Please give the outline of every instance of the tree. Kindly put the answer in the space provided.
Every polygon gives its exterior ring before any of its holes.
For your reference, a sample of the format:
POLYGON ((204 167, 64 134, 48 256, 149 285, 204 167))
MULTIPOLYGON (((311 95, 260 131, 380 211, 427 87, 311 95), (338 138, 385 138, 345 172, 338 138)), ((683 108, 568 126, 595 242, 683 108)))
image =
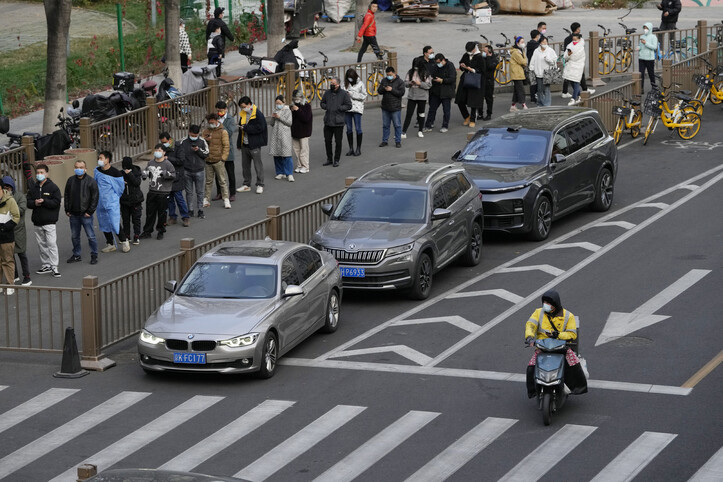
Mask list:
POLYGON ((267 14, 268 35, 267 36, 267 57, 274 57, 283 45, 283 40, 285 36, 284 13, 284 7, 283 0, 267 0, 266 4, 267 14))
POLYGON ((173 79, 178 88, 182 91, 182 73, 180 60, 179 39, 180 9, 180 4, 179 0, 165 0, 165 26, 166 40, 165 51, 166 65, 168 69, 168 76, 173 79))
POLYGON ((54 131, 57 115, 61 108, 65 107, 66 101, 67 77, 67 47, 69 39, 69 32, 72 4, 71 0, 44 0, 47 28, 47 63, 43 125, 43 133, 48 134, 54 131))

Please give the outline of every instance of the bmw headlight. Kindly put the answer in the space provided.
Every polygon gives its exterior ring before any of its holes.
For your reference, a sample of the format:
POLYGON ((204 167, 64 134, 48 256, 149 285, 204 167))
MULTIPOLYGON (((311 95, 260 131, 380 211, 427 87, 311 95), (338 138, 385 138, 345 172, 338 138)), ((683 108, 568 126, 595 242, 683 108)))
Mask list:
POLYGON ((226 340, 219 341, 218 344, 222 345, 235 348, 249 346, 255 344, 259 336, 257 332, 248 334, 236 337, 226 340))
POLYGON ((387 257, 395 256, 398 255, 411 251, 414 247, 414 242, 400 246, 395 247, 387 249, 387 257))
POLYGON ((156 345, 165 343, 165 339, 156 336, 149 332, 144 329, 140 334, 140 340, 145 343, 153 345, 156 345))

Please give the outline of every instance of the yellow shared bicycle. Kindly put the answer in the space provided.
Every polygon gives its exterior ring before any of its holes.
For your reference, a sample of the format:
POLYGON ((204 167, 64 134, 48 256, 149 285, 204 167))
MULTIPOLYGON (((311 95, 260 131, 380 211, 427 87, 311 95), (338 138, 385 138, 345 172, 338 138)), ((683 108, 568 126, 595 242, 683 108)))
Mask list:
POLYGON ((664 93, 656 89, 654 89, 649 92, 645 102, 645 110, 649 117, 648 123, 644 135, 644 145, 646 145, 650 136, 655 130, 659 121, 662 121, 665 126, 671 130, 676 129, 678 134, 681 138, 686 140, 694 138, 699 132, 701 124, 701 118, 694 107, 689 104, 692 99, 689 95, 678 93, 673 95, 678 100, 672 109, 668 106, 664 93))
MULTIPOLYGON (((616 145, 619 143, 624 130, 629 129, 632 137, 635 138, 639 135, 642 125, 642 112, 640 108, 641 101, 637 100, 631 100, 624 97, 621 91, 613 91, 619 94, 623 97, 624 106, 613 106, 613 114, 618 117, 615 128, 613 132, 613 136, 616 145)), ((640 94, 635 97, 640 97, 640 94)))

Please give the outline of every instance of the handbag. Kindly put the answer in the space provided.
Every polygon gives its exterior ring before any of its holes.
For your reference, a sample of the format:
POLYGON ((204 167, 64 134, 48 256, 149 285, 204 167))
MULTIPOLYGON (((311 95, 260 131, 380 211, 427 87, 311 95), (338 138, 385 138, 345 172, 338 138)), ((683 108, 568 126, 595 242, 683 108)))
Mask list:
POLYGON ((563 82, 563 74, 561 70, 556 66, 554 66, 547 69, 543 72, 543 83, 547 85, 552 84, 558 84, 563 82))
POLYGON ((465 88, 480 89, 481 85, 482 75, 476 72, 465 72, 463 80, 463 85, 465 88))
POLYGON ((525 68, 526 77, 528 81, 530 84, 535 85, 537 81, 537 77, 534 71, 526 69, 525 68))

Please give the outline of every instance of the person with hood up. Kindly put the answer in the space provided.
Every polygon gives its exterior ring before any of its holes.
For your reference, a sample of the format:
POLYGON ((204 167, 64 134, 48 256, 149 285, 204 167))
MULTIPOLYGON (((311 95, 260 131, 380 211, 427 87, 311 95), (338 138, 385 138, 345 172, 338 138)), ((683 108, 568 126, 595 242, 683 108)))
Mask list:
POLYGON ((535 73, 536 79, 537 106, 550 106, 551 102, 550 85, 544 83, 544 72, 557 64, 557 55, 553 48, 549 47, 547 37, 541 36, 539 40, 539 47, 533 52, 530 63, 530 70, 535 73))
POLYGON ((528 62, 525 52, 525 39, 521 36, 515 37, 515 44, 511 50, 510 65, 510 74, 514 85, 514 89, 512 99, 512 104, 510 108, 510 112, 514 112, 518 110, 517 104, 521 104, 523 109, 528 109, 525 102, 524 83, 526 76, 525 72, 528 62))
POLYGON ((293 151, 297 162, 297 166, 293 171, 300 173, 308 173, 310 169, 309 160, 309 139, 312 135, 313 123, 313 116, 312 109, 306 98, 300 90, 293 90, 293 103, 290 107, 292 114, 292 123, 291 130, 293 151))
POLYGON ((356 41, 362 43, 357 56, 357 62, 361 62, 362 58, 368 47, 371 45, 372 49, 378 60, 383 59, 376 37, 376 28, 375 13, 377 12, 378 8, 377 0, 371 0, 368 10, 364 16, 362 25, 357 35, 356 41))
MULTIPOLYGON (((553 338, 568 341, 573 341, 577 339, 577 322, 574 314, 563 308, 559 295, 554 289, 544 293, 542 297, 542 308, 536 309, 527 321, 525 327, 525 344, 532 347, 537 339, 553 338)), ((565 372, 565 384, 573 394, 583 394, 587 392, 587 381, 579 359, 572 349, 568 346, 566 356, 568 367, 565 372)), ((526 376, 526 383, 529 398, 533 398, 536 394, 534 378, 534 373, 538 352, 536 351, 528 364, 526 376)))
MULTIPOLYGON (((15 228, 20 221, 20 215, 18 206, 13 196, 12 186, 5 183, 3 178, 0 195, 0 284, 3 283, 2 279, 3 275, 5 279, 5 284, 13 285, 15 268, 14 258, 15 236, 15 228)), ((13 288, 7 288, 6 295, 13 295, 15 291, 13 288)))
POLYGON ((585 62, 585 47, 580 33, 574 34, 572 42, 568 44, 564 55, 565 65, 563 73, 563 78, 571 83, 573 89, 572 98, 568 104, 570 106, 576 105, 579 101, 581 86, 580 80, 584 74, 585 62))
POLYGON ((485 60, 479 50, 477 42, 470 41, 465 44, 465 53, 462 57, 459 63, 459 67, 462 74, 457 89, 455 101, 459 108, 461 114, 464 119, 463 126, 474 127, 478 114, 482 109, 484 105, 486 81, 485 76, 486 69, 485 60), (482 74, 482 79, 479 87, 466 87, 464 83, 467 73, 476 73, 482 74))
POLYGON ((639 69, 641 76, 641 84, 640 88, 641 94, 644 90, 644 84, 645 72, 648 72, 649 77, 652 89, 656 87, 655 68, 655 55, 658 45, 658 38, 652 32, 652 23, 648 22, 643 25, 643 33, 640 37, 637 49, 639 50, 639 69))
POLYGON ((95 170, 95 179, 98 186, 98 204, 96 213, 99 227, 104 234, 106 241, 106 247, 100 250, 105 253, 116 251, 113 234, 115 233, 121 246, 122 252, 130 252, 130 246, 129 241, 120 227, 120 200, 125 187, 125 183, 122 172, 111 165, 112 160, 110 151, 102 151, 99 156, 98 166, 95 170))
MULTIPOLYGON (((2 179, 2 184, 8 187, 12 192, 19 209, 20 219, 15 228, 15 246, 14 253, 19 257, 23 277, 21 283, 24 287, 32 285, 30 274, 28 259, 26 253, 27 239, 25 225, 25 213, 27 209, 27 203, 26 196, 17 190, 15 182, 11 176, 4 176, 2 179)), ((17 263, 15 263, 15 280, 20 281, 19 275, 17 267, 17 263)))
POLYGON ((142 172, 140 167, 134 165, 131 157, 125 156, 122 160, 122 164, 123 176, 125 184, 123 193, 120 199, 120 204, 122 227, 126 239, 130 239, 131 233, 131 221, 133 226, 133 245, 140 244, 142 208, 142 204, 144 200, 144 196, 140 187, 142 179, 142 172))
POLYGON ((270 153, 274 160, 275 170, 276 174, 275 179, 279 180, 286 179, 290 182, 294 182, 293 172, 292 143, 291 127, 292 125, 292 114, 290 108, 285 103, 283 95, 278 95, 275 100, 275 110, 270 117, 268 123, 270 127, 269 140, 270 153))

